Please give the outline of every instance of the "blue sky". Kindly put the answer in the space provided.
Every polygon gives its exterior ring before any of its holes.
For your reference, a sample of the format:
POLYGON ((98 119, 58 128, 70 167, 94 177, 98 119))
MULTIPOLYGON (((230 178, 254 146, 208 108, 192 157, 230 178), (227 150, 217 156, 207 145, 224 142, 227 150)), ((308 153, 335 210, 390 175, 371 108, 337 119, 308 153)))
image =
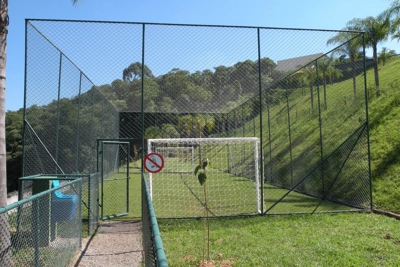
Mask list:
MULTIPOLYGON (((143 0, 139 1, 133 0, 82 0, 74 7, 70 0, 15 0, 9 2, 9 10, 10 22, 8 38, 7 59, 6 110, 17 110, 23 107, 25 46, 25 19, 57 19, 80 20, 117 21, 163 23, 251 26, 338 30, 343 28, 350 19, 357 18, 363 18, 369 16, 375 16, 388 7, 393 0, 255 0, 143 0)), ((400 53, 400 45, 396 40, 379 45, 393 49, 400 53)))

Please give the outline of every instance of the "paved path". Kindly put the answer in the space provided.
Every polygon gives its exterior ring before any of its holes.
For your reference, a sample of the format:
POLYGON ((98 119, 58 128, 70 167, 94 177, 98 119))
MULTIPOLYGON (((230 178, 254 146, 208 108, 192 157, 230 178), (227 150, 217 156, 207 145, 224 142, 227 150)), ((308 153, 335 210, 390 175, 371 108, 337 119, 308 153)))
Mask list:
POLYGON ((94 237, 83 240, 81 250, 71 266, 78 267, 121 267, 126 266, 137 267, 141 266, 142 256, 142 246, 141 223, 139 222, 125 221, 107 221, 101 223, 97 233, 94 237))

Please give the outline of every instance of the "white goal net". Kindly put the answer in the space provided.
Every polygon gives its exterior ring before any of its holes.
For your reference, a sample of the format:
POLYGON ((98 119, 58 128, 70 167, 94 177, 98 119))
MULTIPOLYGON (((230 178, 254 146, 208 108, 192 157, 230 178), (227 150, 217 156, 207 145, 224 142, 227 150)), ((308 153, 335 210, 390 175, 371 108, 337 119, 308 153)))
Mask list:
POLYGON ((210 216, 223 216, 255 214, 260 212, 260 192, 259 157, 259 139, 254 137, 248 138, 198 138, 176 139, 149 139, 147 145, 148 153, 158 153, 164 158, 164 168, 158 173, 148 173, 148 180, 150 192, 157 217, 162 218, 200 217, 203 213, 204 201, 204 194, 207 194, 207 205, 210 216), (194 168, 207 158, 211 161, 211 166, 208 171, 206 193, 194 173, 194 168))

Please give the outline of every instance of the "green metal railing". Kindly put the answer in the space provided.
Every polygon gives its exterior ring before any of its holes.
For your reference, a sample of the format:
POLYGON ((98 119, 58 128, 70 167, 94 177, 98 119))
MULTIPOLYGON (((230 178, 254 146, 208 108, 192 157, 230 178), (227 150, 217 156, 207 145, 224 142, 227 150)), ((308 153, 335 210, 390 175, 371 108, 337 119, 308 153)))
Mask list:
POLYGON ((165 253, 163 246, 161 235, 159 229, 156 216, 151 199, 145 176, 143 173, 142 178, 142 230, 143 246, 145 258, 145 266, 154 266, 167 267, 168 265, 165 253))
POLYGON ((19 179, 19 200, 30 197, 34 195, 44 188, 44 190, 50 189, 50 181, 54 180, 58 180, 66 182, 81 178, 82 180, 82 192, 80 200, 80 203, 82 211, 82 217, 83 229, 88 235, 92 235, 98 227, 99 217, 99 185, 101 181, 100 178, 99 173, 95 173, 91 174, 41 174, 23 177, 19 179))
POLYGON ((25 199, 23 199, 0 209, 0 226, 1 232, 0 247, 3 249, 0 252, 0 266, 8 267, 15 266, 69 266, 71 259, 75 256, 81 245, 81 206, 78 201, 81 199, 82 183, 82 179, 78 178, 72 181, 64 183, 56 187, 49 189, 49 181, 43 182, 43 179, 37 184, 33 184, 38 193, 25 199), (46 186, 48 190, 44 190, 46 186))

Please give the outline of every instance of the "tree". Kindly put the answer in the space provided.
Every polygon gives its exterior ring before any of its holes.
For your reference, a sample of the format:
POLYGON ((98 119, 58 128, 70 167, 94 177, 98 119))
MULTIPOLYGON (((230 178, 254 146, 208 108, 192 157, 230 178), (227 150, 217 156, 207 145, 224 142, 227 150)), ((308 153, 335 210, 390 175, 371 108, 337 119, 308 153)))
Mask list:
MULTIPOLYGON (((390 19, 394 17, 398 17, 400 14, 400 0, 396 0, 392 2, 388 8, 378 15, 378 18, 382 20, 383 19, 390 19)), ((398 27, 398 24, 397 25, 398 27)))
POLYGON ((327 74, 328 79, 329 77, 329 82, 332 86, 333 85, 333 81, 339 78, 343 77, 343 75, 342 71, 337 68, 336 66, 338 63, 339 62, 337 58, 336 60, 334 60, 333 64, 329 69, 328 67, 327 74))
POLYGON ((291 78, 295 77, 299 77, 299 79, 301 79, 304 84, 308 85, 310 90, 311 110, 315 109, 314 108, 314 83, 316 79, 316 67, 314 63, 310 63, 304 67, 293 74, 292 73, 291 78))
POLYGON ((377 46, 379 43, 387 40, 390 33, 391 27, 391 22, 389 17, 374 17, 370 16, 363 19, 356 18, 352 20, 347 23, 347 29, 352 30, 361 31, 365 31, 365 43, 366 47, 370 47, 373 51, 374 69, 374 74, 377 96, 381 95, 379 91, 380 82, 379 84, 378 61, 378 57, 377 46))
POLYGON ((398 30, 392 34, 392 40, 395 39, 397 39, 398 43, 400 40, 400 30, 398 30))
POLYGON ((390 29, 390 33, 392 36, 392 40, 397 38, 399 42, 400 38, 400 32, 399 28, 400 24, 400 0, 394 0, 389 7, 380 14, 379 13, 378 18, 381 20, 386 20, 384 19, 390 20, 391 24, 390 29))
POLYGON ((380 64, 381 62, 383 66, 385 66, 386 62, 390 60, 392 57, 396 55, 396 54, 395 50, 389 50, 385 47, 384 46, 380 52, 379 51, 378 57, 378 61, 380 64))
POLYGON ((193 124, 193 119, 191 115, 185 115, 178 118, 178 128, 183 136, 189 138, 192 130, 193 124))
POLYGON ((327 80, 329 69, 333 67, 332 65, 333 63, 333 58, 331 57, 323 57, 318 61, 318 65, 319 75, 322 79, 323 84, 324 100, 324 105, 325 111, 327 108, 327 101, 326 90, 327 80))
POLYGON ((215 70, 212 79, 213 88, 212 86, 213 99, 211 103, 215 103, 221 106, 230 101, 237 101, 238 94, 233 90, 235 89, 232 85, 232 77, 233 67, 228 67, 222 65, 214 68, 215 70))
MULTIPOLYGON (((356 77, 356 61, 360 58, 361 54, 360 48, 361 50, 362 44, 360 38, 354 38, 354 33, 346 32, 339 32, 338 34, 331 38, 327 41, 327 45, 334 44, 338 44, 341 46, 337 48, 336 53, 341 53, 339 59, 343 62, 346 56, 350 59, 352 72, 353 86, 354 95, 356 96, 357 92, 356 77)), ((344 30, 348 30, 346 27, 344 30)))
POLYGON ((8 13, 8 0, 1 0, 0 3, 0 68, 0 207, 7 206, 7 189, 6 166, 6 150, 5 127, 5 95, 6 63, 6 57, 7 37, 9 20, 8 13))
MULTIPOLYGON (((123 70, 123 80, 126 81, 132 82, 141 78, 142 74, 142 64, 138 62, 134 62, 136 63, 133 63, 129 66, 123 70)), ((144 78, 154 78, 154 77, 151 70, 145 65, 144 66, 143 70, 144 68, 143 74, 144 78)))

